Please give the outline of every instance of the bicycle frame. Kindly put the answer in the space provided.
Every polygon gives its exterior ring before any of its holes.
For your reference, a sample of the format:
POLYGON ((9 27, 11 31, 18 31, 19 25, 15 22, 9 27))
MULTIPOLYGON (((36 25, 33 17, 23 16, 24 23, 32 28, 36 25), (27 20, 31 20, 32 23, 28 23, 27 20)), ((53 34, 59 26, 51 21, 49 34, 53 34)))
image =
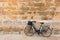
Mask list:
POLYGON ((42 25, 44 24, 41 24, 39 29, 36 29, 35 25, 33 23, 32 21, 32 23, 33 25, 31 26, 35 31, 36 32, 39 34, 43 32, 41 31, 42 29, 42 25))
POLYGON ((34 34, 34 30, 38 35, 43 34, 41 35, 47 37, 51 36, 52 32, 52 28, 50 28, 50 25, 45 25, 44 22, 40 22, 41 25, 38 26, 40 26, 39 29, 37 29, 34 23, 36 23, 36 21, 28 21, 28 23, 26 24, 28 24, 25 28, 24 33, 27 35, 32 36, 34 34), (48 34, 48 32, 49 32, 49 33, 48 34))

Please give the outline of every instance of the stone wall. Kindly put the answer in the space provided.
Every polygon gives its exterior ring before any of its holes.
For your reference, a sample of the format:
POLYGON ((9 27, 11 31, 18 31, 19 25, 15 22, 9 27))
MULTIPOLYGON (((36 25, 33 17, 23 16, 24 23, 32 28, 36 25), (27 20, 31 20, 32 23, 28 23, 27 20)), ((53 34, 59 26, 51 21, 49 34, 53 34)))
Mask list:
POLYGON ((59 0, 0 0, 0 20, 6 20, 4 19, 11 20, 17 20, 15 19, 20 20, 60 20, 60 16, 59 13, 60 15, 59 9, 60 11, 59 6, 60 8, 59 3, 60 5, 59 1, 60 2, 59 0))

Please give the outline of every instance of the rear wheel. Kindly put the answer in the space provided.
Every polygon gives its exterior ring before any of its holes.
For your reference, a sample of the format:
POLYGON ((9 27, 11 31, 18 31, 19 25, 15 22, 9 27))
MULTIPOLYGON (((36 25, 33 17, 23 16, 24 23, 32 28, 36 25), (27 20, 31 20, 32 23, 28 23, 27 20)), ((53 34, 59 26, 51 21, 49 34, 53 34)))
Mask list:
POLYGON ((24 33, 28 36, 32 36, 34 33, 33 28, 29 25, 27 25, 24 30, 24 33))

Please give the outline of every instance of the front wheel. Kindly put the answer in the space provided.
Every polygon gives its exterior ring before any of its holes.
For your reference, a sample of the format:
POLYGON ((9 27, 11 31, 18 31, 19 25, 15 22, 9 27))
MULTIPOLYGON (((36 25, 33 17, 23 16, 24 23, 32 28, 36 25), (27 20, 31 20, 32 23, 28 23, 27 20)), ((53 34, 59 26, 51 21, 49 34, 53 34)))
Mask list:
POLYGON ((24 33, 28 36, 32 36, 34 33, 33 28, 29 25, 27 25, 24 30, 24 33))
POLYGON ((46 30, 48 31, 43 30, 42 35, 42 36, 47 37, 51 36, 52 32, 52 30, 50 29, 46 30))

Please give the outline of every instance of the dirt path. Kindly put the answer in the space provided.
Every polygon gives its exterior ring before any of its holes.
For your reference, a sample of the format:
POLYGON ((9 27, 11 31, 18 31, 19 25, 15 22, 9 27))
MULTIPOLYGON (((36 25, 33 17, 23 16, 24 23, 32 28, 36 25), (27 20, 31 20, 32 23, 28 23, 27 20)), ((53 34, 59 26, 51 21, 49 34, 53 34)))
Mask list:
POLYGON ((32 36, 27 36, 24 34, 0 34, 0 40, 60 40, 60 36, 55 36, 57 35, 53 36, 53 35, 50 37, 44 37, 36 35, 32 36))

